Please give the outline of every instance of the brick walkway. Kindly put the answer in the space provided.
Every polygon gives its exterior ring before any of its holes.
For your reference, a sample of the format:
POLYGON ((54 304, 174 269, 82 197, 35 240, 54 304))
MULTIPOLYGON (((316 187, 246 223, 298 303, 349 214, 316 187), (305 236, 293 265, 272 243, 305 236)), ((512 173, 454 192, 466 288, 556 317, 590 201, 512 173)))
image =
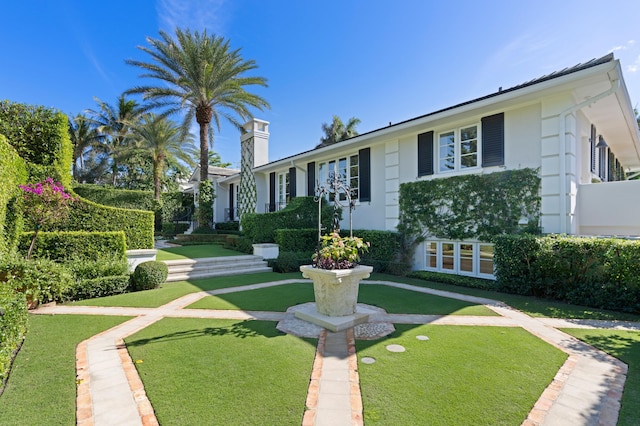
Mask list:
MULTIPOLYGON (((485 305, 501 316, 492 317, 380 314, 374 320, 412 324, 459 325, 521 327, 570 355, 522 425, 593 425, 614 426, 617 421, 627 368, 624 363, 556 329, 556 327, 605 328, 640 330, 640 323, 540 319, 532 318, 497 301, 391 282, 366 281, 362 283, 381 284, 485 305)), ((79 314, 133 316, 131 320, 90 338, 79 345, 76 352, 76 366, 78 382, 77 403, 77 425, 158 425, 151 404, 147 398, 142 383, 123 343, 124 338, 165 317, 248 319, 279 321, 285 317, 285 313, 190 309, 183 308, 206 296, 309 281, 305 280, 286 280, 189 294, 158 308, 139 308, 64 306, 42 307, 32 313, 39 314, 79 314)), ((347 426, 363 424, 362 403, 360 393, 353 331, 350 329, 340 333, 322 332, 319 337, 302 424, 306 426, 347 426)))

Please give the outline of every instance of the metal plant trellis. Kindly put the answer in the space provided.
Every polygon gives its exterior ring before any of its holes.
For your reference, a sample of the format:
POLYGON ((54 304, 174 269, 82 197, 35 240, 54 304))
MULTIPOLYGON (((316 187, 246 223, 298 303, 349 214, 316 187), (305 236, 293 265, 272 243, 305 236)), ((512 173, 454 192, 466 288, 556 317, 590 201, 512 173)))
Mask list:
POLYGON ((321 216, 322 204, 322 199, 333 194, 333 218, 332 222, 333 228, 333 232, 340 232, 339 215, 339 209, 349 206, 349 217, 350 237, 353 237, 352 228, 352 212, 355 208, 355 202, 353 199, 352 189, 346 182, 346 176, 333 171, 329 173, 329 177, 326 181, 326 185, 322 185, 318 182, 316 186, 314 201, 318 203, 318 242, 322 237, 322 220, 321 216), (341 195, 345 196, 344 205, 340 200, 341 195))

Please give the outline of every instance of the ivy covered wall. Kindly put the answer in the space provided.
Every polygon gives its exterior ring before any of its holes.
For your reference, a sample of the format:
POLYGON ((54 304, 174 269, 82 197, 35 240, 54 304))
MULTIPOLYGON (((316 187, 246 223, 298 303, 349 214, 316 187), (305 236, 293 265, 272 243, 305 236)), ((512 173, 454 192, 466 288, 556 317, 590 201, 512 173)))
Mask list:
POLYGON ((540 203, 539 190, 541 182, 536 169, 526 168, 479 175, 477 174, 404 183, 400 187, 400 229, 416 238, 425 237, 458 240, 476 239, 482 241, 488 241, 493 235, 518 233, 523 231, 539 233, 540 203), (519 224, 521 218, 526 218, 529 223, 524 227, 519 224))

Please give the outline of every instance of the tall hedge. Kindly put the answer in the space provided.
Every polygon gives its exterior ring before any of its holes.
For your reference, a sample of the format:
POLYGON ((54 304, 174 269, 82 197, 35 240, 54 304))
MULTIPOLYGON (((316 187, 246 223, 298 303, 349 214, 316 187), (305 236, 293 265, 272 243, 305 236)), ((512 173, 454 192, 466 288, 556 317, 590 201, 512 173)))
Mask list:
MULTIPOLYGON (((64 261, 68 259, 83 259, 87 261, 95 261, 105 256, 123 259, 126 257, 125 233, 121 231, 109 232, 94 232, 72 231, 70 232, 39 232, 32 255, 33 258, 48 258, 55 261, 64 261)), ((21 254, 27 254, 34 232, 27 232, 22 234, 19 247, 21 254)))
POLYGON ((14 291, 13 287, 7 283, 0 277, 0 309, 2 309, 2 315, 0 315, 0 389, 2 389, 8 374, 11 361, 14 352, 22 342, 27 331, 27 307, 25 295, 26 294, 14 291))
MULTIPOLYGON (((296 197, 283 209, 277 212, 264 213, 260 214, 256 213, 251 213, 243 215, 241 223, 243 233, 255 243, 271 243, 275 242, 275 231, 279 229, 317 228, 318 224, 318 203, 314 201, 314 197, 296 197)), ((325 203, 323 203, 322 214, 322 221, 324 229, 330 229, 333 215, 333 208, 325 203)))
POLYGON ((26 163, 29 174, 28 181, 33 182, 41 181, 49 177, 61 183, 66 187, 70 187, 71 179, 72 145, 68 131, 68 119, 66 115, 51 108, 15 103, 3 99, 0 103, 0 134, 5 135, 10 143, 26 163))
POLYGON ((5 137, 0 133, 0 256, 5 255, 14 248, 17 241, 17 237, 22 229, 22 218, 17 209, 17 203, 20 198, 20 190, 18 185, 27 183, 27 173, 25 164, 16 151, 8 142, 5 137))
POLYGON ((506 235, 494 237, 494 260, 496 271, 497 286, 499 290, 514 293, 541 297, 563 301, 568 303, 593 307, 640 313, 640 276, 637 271, 640 260, 640 241, 635 241, 611 238, 591 238, 553 235, 544 237, 527 235, 506 235))

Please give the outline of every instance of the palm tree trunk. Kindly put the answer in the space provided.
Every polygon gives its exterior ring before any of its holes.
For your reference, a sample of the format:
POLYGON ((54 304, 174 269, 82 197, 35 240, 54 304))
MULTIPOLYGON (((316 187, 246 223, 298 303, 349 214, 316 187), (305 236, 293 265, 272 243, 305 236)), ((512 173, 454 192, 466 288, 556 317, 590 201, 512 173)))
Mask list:
POLYGON ((212 116, 212 108, 210 104, 202 104, 196 107, 196 120, 200 127, 200 135, 199 133, 200 141, 200 181, 203 182, 208 179, 208 164, 209 160, 208 156, 209 142, 208 138, 209 132, 209 127, 212 116))
POLYGON ((162 171, 164 160, 164 156, 159 154, 154 162, 153 167, 154 192, 154 197, 156 201, 160 201, 161 195, 161 179, 162 171))

